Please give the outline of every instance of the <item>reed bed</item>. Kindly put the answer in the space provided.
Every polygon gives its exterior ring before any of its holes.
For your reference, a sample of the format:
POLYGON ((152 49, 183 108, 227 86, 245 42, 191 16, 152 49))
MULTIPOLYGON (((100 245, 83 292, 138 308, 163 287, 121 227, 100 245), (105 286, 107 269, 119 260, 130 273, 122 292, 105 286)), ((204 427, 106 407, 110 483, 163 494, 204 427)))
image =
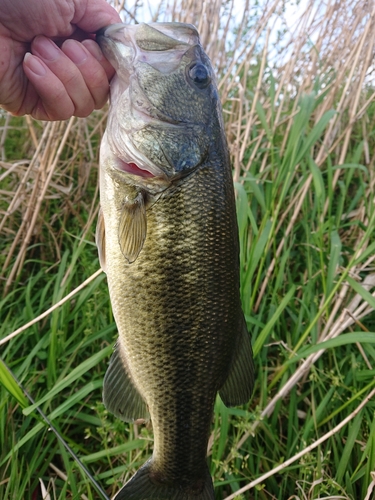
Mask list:
MULTIPOLYGON (((208 453, 217 499, 371 499, 375 493, 375 427, 374 423, 375 353, 375 270, 374 77, 375 9, 372 3, 349 0, 293 3, 286 0, 236 3, 232 0, 178 0, 161 2, 158 7, 125 2, 115 4, 126 22, 158 20, 189 22, 200 28, 201 40, 217 71, 236 190, 241 251, 241 290, 244 310, 253 341, 257 378, 252 400, 242 408, 227 408, 217 399, 208 453)), ((3 114, 0 118, 0 316, 0 498, 93 499, 110 497, 152 452, 152 427, 123 424, 107 413, 101 401, 102 382, 116 333, 106 288, 93 243, 98 205, 98 150, 106 119, 105 108, 84 119, 73 118, 67 122, 45 123, 3 114), (31 394, 37 405, 29 402, 23 389, 31 394), (48 417, 49 424, 39 415, 37 407, 48 417), (61 301, 84 282, 84 286, 61 301)))

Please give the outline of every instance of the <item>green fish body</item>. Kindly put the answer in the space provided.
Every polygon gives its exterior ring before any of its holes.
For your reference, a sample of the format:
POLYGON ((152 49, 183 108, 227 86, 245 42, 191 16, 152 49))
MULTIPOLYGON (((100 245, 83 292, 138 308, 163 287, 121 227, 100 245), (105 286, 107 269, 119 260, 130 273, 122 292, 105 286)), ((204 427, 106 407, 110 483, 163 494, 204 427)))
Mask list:
POLYGON ((97 241, 101 264, 107 275, 111 301, 119 338, 105 378, 103 396, 106 407, 119 418, 129 421, 151 418, 154 434, 153 456, 118 493, 115 499, 214 500, 213 488, 206 461, 207 446, 217 391, 227 406, 243 404, 250 399, 254 378, 251 345, 241 307, 239 288, 239 249, 233 185, 219 98, 211 65, 199 42, 199 35, 193 26, 177 23, 111 25, 100 32, 98 39, 104 53, 117 70, 111 85, 111 103, 106 132, 101 147, 100 195, 101 205, 97 231, 97 241))

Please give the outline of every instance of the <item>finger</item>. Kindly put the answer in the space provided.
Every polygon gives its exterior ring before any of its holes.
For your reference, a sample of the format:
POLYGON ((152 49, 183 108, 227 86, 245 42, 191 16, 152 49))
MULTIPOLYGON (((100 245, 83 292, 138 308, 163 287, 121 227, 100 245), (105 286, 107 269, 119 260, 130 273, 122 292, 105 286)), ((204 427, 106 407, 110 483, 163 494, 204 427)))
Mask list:
POLYGON ((73 19, 71 23, 76 25, 83 30, 89 33, 93 33, 101 28, 110 24, 122 22, 120 17, 116 10, 104 0, 93 0, 86 2, 82 2, 84 9, 77 8, 73 19))
POLYGON ((98 44, 98 43, 90 39, 86 39, 81 42, 85 47, 99 62, 102 66, 107 75, 107 79, 110 81, 113 76, 115 72, 114 68, 110 63, 105 57, 98 44))
MULTIPOLYGON (((108 82, 104 71, 101 66, 86 49, 78 44, 75 50, 70 50, 71 59, 51 40, 42 36, 37 36, 34 40, 31 47, 33 54, 37 56, 48 67, 61 83, 65 89, 64 101, 70 99, 74 106, 74 110, 73 114, 77 116, 87 116, 95 107, 95 101, 80 70, 83 66, 87 79, 94 78, 92 85, 99 100, 103 98, 99 93, 97 81, 98 79, 95 70, 99 71, 99 79, 106 89, 104 92, 108 91, 108 82), (91 73, 87 66, 87 58, 95 62, 96 68, 91 73)), ((53 113, 53 109, 50 109, 49 89, 44 82, 39 81, 33 84, 37 85, 36 89, 43 101, 48 100, 48 104, 44 102, 46 111, 53 113)), ((71 43, 77 43, 72 40, 71 43)))
MULTIPOLYGON (((61 120, 66 119, 74 115, 79 116, 86 116, 91 113, 93 109, 102 107, 107 100, 108 90, 108 79, 113 76, 114 70, 104 57, 98 45, 92 40, 85 40, 84 47, 83 62, 79 63, 78 51, 82 48, 79 43, 68 40, 62 47, 66 54, 62 54, 59 48, 52 43, 52 50, 47 43, 47 50, 55 51, 55 61, 46 63, 35 55, 27 54, 24 63, 24 70, 26 75, 34 88, 29 89, 28 94, 23 104, 22 111, 31 114, 34 118, 46 120, 61 120), (72 69, 79 69, 82 79, 78 78, 78 85, 72 79, 67 85, 66 81, 69 77, 69 73, 65 69, 64 61, 70 63, 61 55, 67 55, 72 63, 78 60, 78 66, 72 69), (51 69, 55 70, 58 63, 58 76, 51 69)), ((52 54, 48 53, 46 59, 50 59, 52 54)), ((39 48, 39 53, 43 52, 39 48)))
POLYGON ((85 44, 69 39, 62 46, 62 50, 78 68, 81 74, 86 86, 92 97, 95 109, 101 108, 107 100, 109 89, 108 77, 106 72, 106 68, 109 74, 113 73, 113 69, 103 56, 98 45, 94 42, 90 40, 86 41, 91 43, 85 44), (87 45, 91 48, 88 50, 87 45))
POLYGON ((75 107, 64 86, 57 76, 52 72, 44 62, 37 57, 29 53, 26 53, 23 64, 24 71, 30 83, 29 87, 22 105, 22 109, 20 110, 20 114, 31 114, 35 119, 46 120, 64 120, 70 118, 74 113, 75 107))

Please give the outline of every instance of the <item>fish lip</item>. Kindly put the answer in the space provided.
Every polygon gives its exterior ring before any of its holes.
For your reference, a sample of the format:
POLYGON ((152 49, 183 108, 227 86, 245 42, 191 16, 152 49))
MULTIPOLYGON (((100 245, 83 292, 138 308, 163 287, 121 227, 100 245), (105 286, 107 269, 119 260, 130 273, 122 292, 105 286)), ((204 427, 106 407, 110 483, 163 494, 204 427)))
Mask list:
MULTIPOLYGON (((131 88, 135 75, 132 67, 132 63, 139 58, 141 53, 148 52, 138 48, 135 37, 137 29, 139 25, 129 25, 118 23, 103 28, 97 32, 98 42, 102 49, 104 54, 116 69, 117 73, 127 74, 127 83, 123 88, 131 88), (119 64, 118 60, 121 51, 120 46, 124 45, 132 51, 131 60, 129 55, 129 59, 119 64)), ((131 103, 131 107, 134 113, 146 121, 154 124, 159 123, 165 126, 179 126, 183 127, 186 123, 182 120, 177 120, 167 115, 157 106, 149 101, 142 90, 140 89, 144 97, 154 109, 157 113, 157 118, 146 112, 143 107, 138 105, 136 100, 131 103)), ((199 37, 198 33, 193 25, 187 25, 183 23, 142 23, 143 25, 152 27, 162 25, 163 28, 167 28, 167 35, 170 36, 171 32, 181 27, 194 31, 196 37, 199 37)), ((177 43, 185 46, 184 53, 190 49, 187 43, 176 39, 177 43)), ((187 36, 183 31, 182 38, 187 36)), ((162 30, 158 29, 162 33, 164 34, 162 30)))
POLYGON ((97 40, 100 46, 100 40, 103 38, 112 38, 114 34, 121 30, 125 31, 125 27, 126 28, 133 25, 128 25, 124 23, 115 23, 103 27, 96 31, 96 42, 97 40))
POLYGON ((96 40, 98 40, 102 37, 105 36, 105 33, 109 26, 105 26, 96 31, 95 36, 96 40))
POLYGON ((106 131, 105 136, 109 149, 118 162, 118 166, 112 167, 117 171, 139 178, 148 179, 160 179, 164 182, 167 181, 169 182, 173 176, 168 175, 163 169, 152 162, 138 149, 134 145, 130 140, 118 144, 114 137, 106 131), (140 172, 137 174, 127 171, 126 168, 122 168, 124 164, 129 164, 131 163, 135 164, 139 170, 147 172, 152 175, 140 175, 140 172))
MULTIPOLYGON (((133 179, 134 184, 138 185, 142 188, 143 183, 149 184, 160 185, 164 189, 170 185, 172 180, 167 176, 162 173, 162 175, 143 175, 139 173, 124 170, 115 166, 112 168, 116 171, 116 175, 125 176, 124 178, 128 178, 133 179)), ((124 161, 117 156, 117 160, 122 162, 124 161)))
POLYGON ((147 23, 149 26, 158 30, 164 34, 169 36, 177 41, 179 41, 188 45, 195 45, 200 43, 199 33, 197 29, 194 25, 189 23, 171 22, 150 22, 152 23, 147 23))
POLYGON ((113 167, 117 170, 126 173, 126 174, 135 176, 139 178, 156 179, 161 179, 164 181, 169 181, 171 177, 163 170, 148 159, 137 149, 131 144, 131 146, 127 145, 127 150, 125 154, 117 148, 113 141, 109 140, 109 145, 113 155, 116 157, 120 165, 113 167), (133 163, 139 169, 140 173, 135 173, 122 168, 121 169, 122 164, 128 165, 133 163), (142 176, 141 171, 149 173, 142 176), (134 148, 135 155, 130 150, 134 148))
POLYGON ((127 160, 129 161, 125 161, 121 158, 117 156, 118 165, 116 164, 115 168, 128 174, 138 176, 136 177, 149 178, 154 178, 156 177, 150 170, 139 167, 138 164, 133 161, 127 160))
MULTIPOLYGON (((150 23, 142 23, 134 25, 122 23, 116 23, 105 26, 96 31, 96 39, 100 46, 100 38, 109 38, 116 39, 116 35, 120 30, 123 36, 125 33, 125 40, 129 41, 132 40, 135 44, 135 32, 140 26, 144 25, 154 29, 182 44, 189 46, 200 44, 198 31, 194 25, 185 23, 173 22, 166 22, 158 23, 152 22, 150 23)), ((124 41, 124 38, 118 41, 124 41)))
MULTIPOLYGON (((129 25, 121 23, 116 23, 100 29, 96 34, 97 40, 105 56, 111 63, 115 67, 116 71, 127 75, 127 83, 124 89, 131 86, 131 81, 134 77, 132 64, 139 56, 144 51, 137 46, 136 35, 136 31, 140 25, 129 25), (118 58, 121 58, 121 46, 129 47, 131 54, 127 54, 129 58, 127 61, 123 60, 121 65, 118 58)), ((159 115, 156 119, 146 113, 142 107, 137 105, 136 100, 132 105, 133 110, 142 117, 147 119, 148 122, 157 122, 175 126, 184 125, 184 122, 176 120, 168 116, 154 104, 149 103, 159 115)), ((198 33, 193 25, 187 25, 183 23, 142 23, 142 25, 151 27, 155 30, 155 25, 159 28, 159 24, 168 31, 167 37, 175 30, 181 27, 194 31, 198 38, 198 33)), ((187 43, 176 38, 178 44, 186 45, 186 50, 189 50, 187 43)), ((164 34, 161 28, 156 30, 164 34)), ((182 38, 187 37, 183 31, 182 38)))
MULTIPOLYGON (((141 189, 145 189, 150 192, 156 194, 160 193, 164 191, 169 188, 174 180, 173 178, 171 179, 167 176, 162 173, 162 175, 144 176, 139 174, 125 171, 117 166, 112 164, 110 168, 110 174, 117 182, 129 184, 139 187, 141 189)), ((116 161, 123 161, 122 159, 115 155, 116 161)))
MULTIPOLYGON (((96 39, 105 56, 115 68, 117 73, 127 73, 126 83, 123 89, 130 88, 133 71, 132 65, 142 53, 149 52, 138 45, 137 41, 147 40, 147 27, 157 31, 169 38, 174 40, 180 51, 185 53, 193 46, 199 43, 199 33, 193 25, 182 23, 143 23, 139 25, 131 25, 123 23, 116 23, 104 27, 96 32, 96 39), (145 37, 137 39, 136 35, 137 31, 142 25, 146 27, 145 37), (122 56, 126 53, 126 59, 122 56)), ((124 164, 134 163, 140 171, 147 171, 150 175, 141 175, 130 172, 122 168, 115 167, 117 170, 133 177, 151 179, 166 182, 172 182, 184 176, 181 172, 176 171, 174 166, 166 156, 165 160, 171 171, 167 172, 144 156, 133 144, 131 140, 119 147, 113 139, 109 138, 110 149, 115 157, 124 164)), ((158 117, 154 118, 145 112, 136 102, 132 102, 131 108, 143 121, 163 127, 184 128, 187 124, 183 121, 175 120, 165 114, 154 105, 150 103, 158 113, 158 117)))
MULTIPOLYGON (((139 59, 144 62, 148 62, 146 57, 151 53, 174 52, 178 52, 182 55, 193 46, 200 44, 199 35, 196 29, 193 25, 182 23, 142 23, 135 25, 120 23, 111 24, 100 29, 96 32, 96 40, 105 56, 117 70, 121 66, 117 60, 120 56, 124 62, 121 46, 129 48, 131 53, 127 54, 128 66, 139 59), (162 40, 161 44, 166 44, 165 48, 158 48, 159 38, 160 35, 162 40), (144 42, 151 42, 150 47, 144 42)), ((164 62, 158 69, 159 71, 166 66, 164 62)), ((126 69, 130 70, 130 66, 126 69)))

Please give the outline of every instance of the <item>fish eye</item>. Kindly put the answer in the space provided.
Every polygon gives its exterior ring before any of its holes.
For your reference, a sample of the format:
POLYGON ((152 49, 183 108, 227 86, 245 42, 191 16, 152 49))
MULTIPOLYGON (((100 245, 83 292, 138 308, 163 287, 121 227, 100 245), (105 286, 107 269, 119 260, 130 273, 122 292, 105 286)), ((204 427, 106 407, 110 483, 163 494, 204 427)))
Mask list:
POLYGON ((206 87, 210 84, 211 80, 210 75, 209 77, 208 69, 204 65, 200 63, 196 63, 191 66, 188 73, 191 79, 198 88, 202 88, 202 89, 206 87))

